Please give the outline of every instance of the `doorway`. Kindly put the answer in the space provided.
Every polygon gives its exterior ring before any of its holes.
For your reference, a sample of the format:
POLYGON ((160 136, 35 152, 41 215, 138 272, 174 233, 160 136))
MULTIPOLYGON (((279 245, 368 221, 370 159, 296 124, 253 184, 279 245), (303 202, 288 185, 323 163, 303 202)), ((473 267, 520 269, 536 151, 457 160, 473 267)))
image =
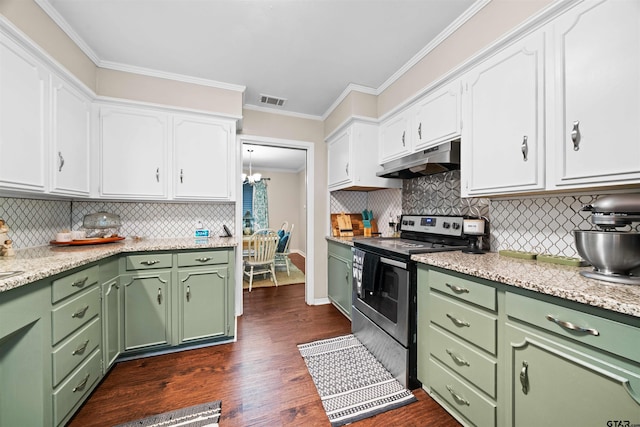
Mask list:
MULTIPOLYGON (((313 178, 314 144, 309 142, 242 135, 238 135, 237 151, 238 184, 236 188, 236 227, 235 234, 241 237, 243 226, 243 217, 246 213, 242 202, 243 186, 240 177, 241 173, 249 174, 248 149, 252 149, 251 160, 252 173, 261 173, 267 179, 269 175, 281 177, 283 173, 291 173, 292 179, 299 179, 300 194, 291 198, 299 201, 298 206, 293 209, 290 207, 274 206, 274 216, 270 215, 269 228, 278 229, 282 225, 282 221, 295 222, 294 240, 296 248, 305 256, 305 303, 313 304, 314 289, 313 278, 313 261, 314 235, 313 178), (297 211, 294 219, 283 211, 297 211), (283 164, 282 159, 286 163, 297 162, 298 166, 292 167, 283 164), (301 156, 303 161, 298 162, 301 156)), ((242 286, 236 286, 236 315, 241 315, 243 311, 243 291, 242 286)), ((236 264, 236 280, 242 280, 242 251, 237 251, 236 264)), ((282 195, 273 199, 275 203, 283 204, 282 195)), ((267 185, 273 184, 268 180, 267 185)))

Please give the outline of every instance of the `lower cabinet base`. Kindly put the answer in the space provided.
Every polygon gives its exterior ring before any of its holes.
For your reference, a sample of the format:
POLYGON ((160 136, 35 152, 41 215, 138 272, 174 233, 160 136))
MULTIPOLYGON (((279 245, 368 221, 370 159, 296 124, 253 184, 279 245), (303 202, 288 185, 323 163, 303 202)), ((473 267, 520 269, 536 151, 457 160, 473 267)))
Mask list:
POLYGON ((138 359, 148 357, 179 352, 218 345, 231 343, 236 341, 236 337, 230 337, 226 336, 204 341, 194 342, 177 346, 157 348, 132 351, 122 354, 116 359, 116 363, 118 362, 138 359))

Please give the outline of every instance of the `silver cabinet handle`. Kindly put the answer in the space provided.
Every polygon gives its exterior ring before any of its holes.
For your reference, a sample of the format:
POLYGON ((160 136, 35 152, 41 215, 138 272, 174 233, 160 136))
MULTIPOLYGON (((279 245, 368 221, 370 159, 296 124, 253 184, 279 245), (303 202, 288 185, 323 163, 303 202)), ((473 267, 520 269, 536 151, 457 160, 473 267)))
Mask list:
POLYGON ((551 321, 568 330, 574 331, 582 333, 589 334, 594 336, 598 336, 600 335, 599 331, 593 328, 587 328, 581 327, 572 323, 568 321, 564 321, 556 318, 550 314, 545 316, 547 320, 551 321))
POLYGON ((470 402, 455 392, 452 386, 448 385, 446 387, 453 397, 458 403, 470 406, 470 402))
POLYGON ((467 322, 462 320, 458 319, 450 314, 447 313, 446 315, 456 326, 465 327, 470 327, 470 323, 467 322))
POLYGON ((345 171, 348 176, 349 173, 349 163, 347 162, 346 164, 345 171))
POLYGON ((574 151, 578 151, 580 148, 581 134, 579 128, 579 121, 574 121, 573 124, 573 128, 571 132, 571 139, 573 143, 574 147, 574 151))
POLYGON ((88 338, 83 344, 78 347, 72 352, 72 356, 79 355, 83 354, 85 351, 90 341, 88 338))
POLYGON ((89 307, 88 305, 87 305, 73 313, 71 317, 74 318, 80 318, 84 317, 89 307))
POLYGON ((159 170, 159 166, 156 170, 156 180, 159 184, 160 175, 159 170))
POLYGON ((469 289, 461 287, 454 285, 448 284, 450 283, 445 283, 446 286, 456 293, 468 293, 470 292, 469 289))
POLYGON ((180 172, 180 182, 182 185, 183 181, 184 173, 183 174, 183 169, 181 169, 180 172))
POLYGON ((72 390, 73 393, 84 390, 85 386, 86 387, 90 375, 91 374, 87 373, 83 380, 75 387, 72 390))
POLYGON ((522 392, 527 395, 529 390, 528 369, 528 362, 524 361, 523 361, 522 365, 523 365, 519 376, 522 388, 522 392))
POLYGON ((86 283, 88 279, 88 276, 86 276, 82 279, 76 280, 77 281, 73 282, 71 286, 74 287, 79 287, 79 288, 83 287, 86 283))
POLYGON ((421 122, 418 127, 418 134, 420 141, 421 139, 421 122))
POLYGON ((59 171, 60 173, 65 163, 64 157, 62 155, 61 151, 58 152, 59 160, 59 171))
POLYGON ((528 138, 526 135, 523 137, 523 141, 521 145, 521 149, 523 157, 523 160, 526 162, 528 159, 528 138))
POLYGON ((213 258, 207 257, 199 257, 201 258, 197 258, 194 260, 201 262, 206 262, 212 259, 213 258))
POLYGON ((149 260, 145 261, 141 261, 140 263, 143 265, 149 266, 154 265, 160 262, 159 260, 149 260))
POLYGON ((402 138, 402 144, 404 148, 405 146, 405 137, 406 131, 403 131, 402 138))
POLYGON ((161 288, 158 288, 158 292, 157 299, 159 305, 163 304, 162 303, 162 292, 161 288))
POLYGON ((187 302, 190 302, 191 295, 190 290, 190 286, 187 286, 186 298, 187 302))
POLYGON ((461 357, 456 354, 451 350, 449 349, 445 349, 446 353, 451 357, 456 364, 463 366, 470 366, 470 363, 461 357))

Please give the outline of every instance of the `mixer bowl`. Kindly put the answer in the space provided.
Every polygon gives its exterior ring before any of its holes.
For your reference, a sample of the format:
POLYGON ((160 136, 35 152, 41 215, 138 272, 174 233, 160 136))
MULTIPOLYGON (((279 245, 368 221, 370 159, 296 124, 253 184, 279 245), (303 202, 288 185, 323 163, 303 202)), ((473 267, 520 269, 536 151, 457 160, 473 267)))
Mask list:
POLYGON ((584 230, 574 230, 573 233, 575 238, 576 248, 581 257, 593 265, 597 271, 606 274, 629 275, 630 271, 640 267, 640 233, 632 232, 602 231, 584 230))

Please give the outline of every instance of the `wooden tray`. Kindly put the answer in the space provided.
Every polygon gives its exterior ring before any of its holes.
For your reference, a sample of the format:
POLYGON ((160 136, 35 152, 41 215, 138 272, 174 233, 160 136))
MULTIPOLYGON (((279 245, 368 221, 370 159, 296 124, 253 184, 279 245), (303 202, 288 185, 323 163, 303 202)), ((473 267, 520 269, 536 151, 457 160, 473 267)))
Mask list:
POLYGON ((69 246, 83 245, 102 244, 109 243, 124 240, 126 237, 118 236, 114 236, 116 237, 100 238, 85 239, 79 240, 74 240, 67 242, 59 242, 54 240, 50 241, 50 245, 59 245, 57 246, 65 245, 71 245, 69 246))

